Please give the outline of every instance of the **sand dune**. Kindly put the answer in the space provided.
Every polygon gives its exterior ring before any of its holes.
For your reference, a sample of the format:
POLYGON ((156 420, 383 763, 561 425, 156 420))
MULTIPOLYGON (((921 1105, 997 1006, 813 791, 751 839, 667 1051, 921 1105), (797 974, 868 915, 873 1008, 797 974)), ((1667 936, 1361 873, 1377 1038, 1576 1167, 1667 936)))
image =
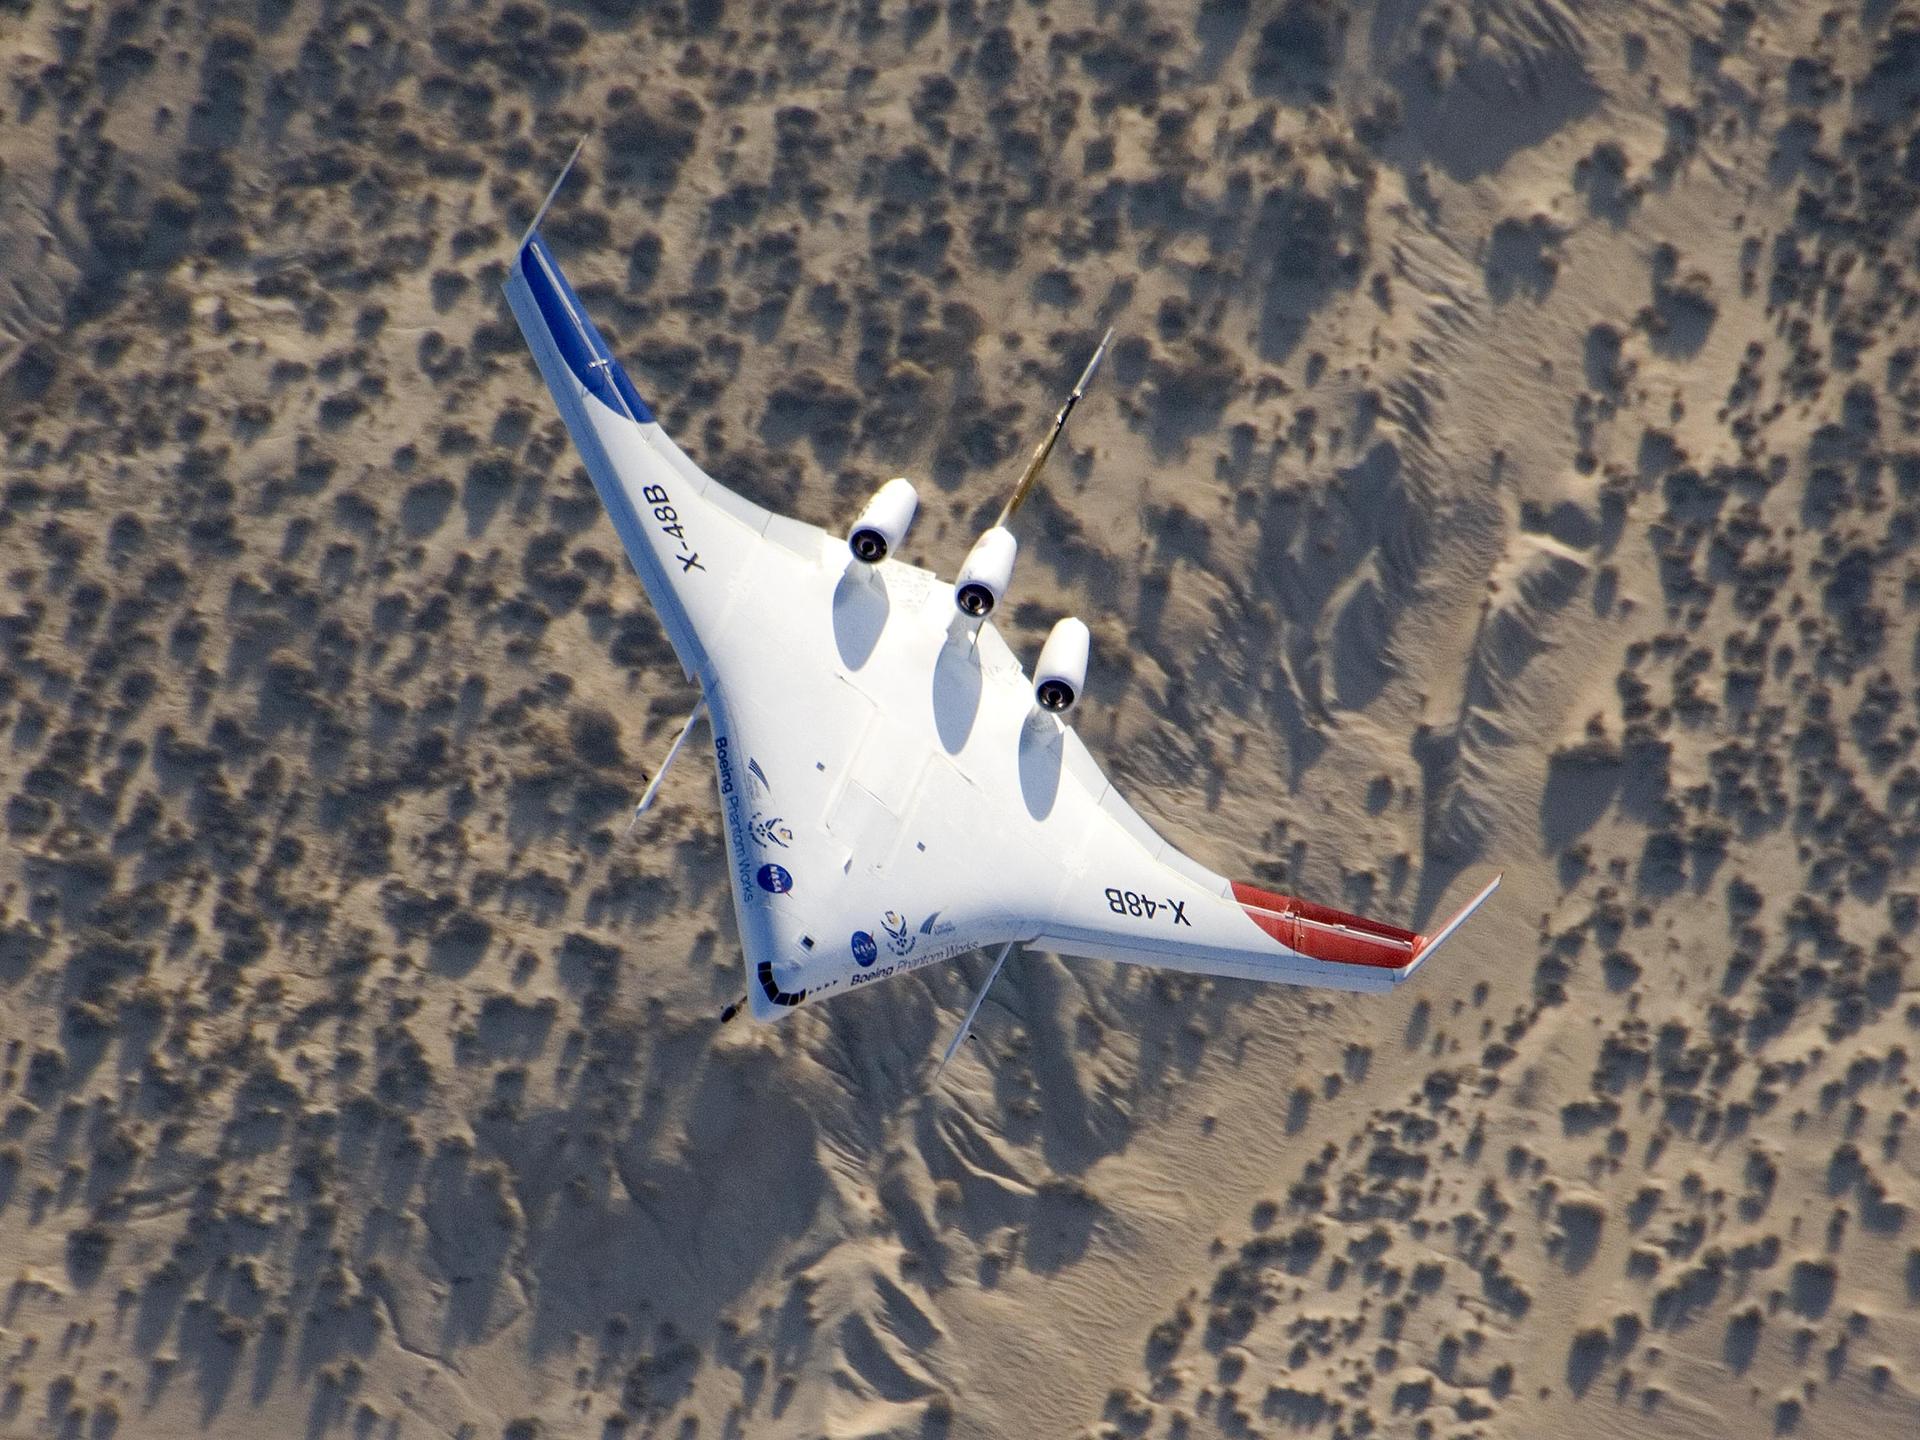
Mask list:
POLYGON ((1901 1435, 1920 1426, 1920 1282, 1908 956, 1920 915, 1916 608, 1920 13, 1910 6, 1329 3, 949 4, 63 4, 0 5, 0 789, 0 1435, 464 1436, 1901 1435), (1470 937, 1393 998, 1336 999, 1021 956, 939 1091, 924 1080, 987 963, 977 956, 760 1031, 713 1023, 740 977, 703 762, 688 760, 631 839, 624 818, 693 699, 529 365, 498 288, 512 242, 580 133, 588 148, 546 229, 629 368, 690 454, 753 499, 835 527, 888 474, 923 482, 908 558, 951 573, 1102 327, 1118 327, 1111 363, 1032 508, 1007 634, 1029 656, 1060 612, 1090 620, 1096 657, 1081 734, 1166 835, 1218 869, 1425 926, 1495 864, 1508 883, 1470 937))

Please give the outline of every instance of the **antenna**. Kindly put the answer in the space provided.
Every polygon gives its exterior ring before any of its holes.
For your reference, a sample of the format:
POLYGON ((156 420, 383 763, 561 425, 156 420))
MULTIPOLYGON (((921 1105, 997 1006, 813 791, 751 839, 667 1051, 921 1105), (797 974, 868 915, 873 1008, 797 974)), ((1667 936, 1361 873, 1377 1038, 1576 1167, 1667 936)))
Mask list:
POLYGON ((1113 330, 1110 325, 1071 393, 1055 417, 1052 427, 1033 453, 1014 491, 995 523, 998 527, 1005 527, 1028 496, 1062 432, 1075 406, 1085 392, 1110 343, 1113 330))

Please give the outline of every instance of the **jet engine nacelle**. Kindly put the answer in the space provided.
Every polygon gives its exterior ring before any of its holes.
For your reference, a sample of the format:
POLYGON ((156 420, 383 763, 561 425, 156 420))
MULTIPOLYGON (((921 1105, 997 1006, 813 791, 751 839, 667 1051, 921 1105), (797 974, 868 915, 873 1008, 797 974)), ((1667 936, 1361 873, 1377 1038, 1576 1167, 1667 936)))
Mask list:
POLYGON ((989 615, 1003 596, 1009 584, 1017 552, 1017 543, 1012 533, 1002 526, 995 526, 984 533, 971 549, 955 582, 955 603, 961 613, 971 619, 983 619, 989 615))
POLYGON ((903 477, 894 477, 881 486, 867 502, 848 533, 848 545, 855 558, 869 564, 877 564, 902 543, 917 511, 917 492, 912 483, 903 477))
POLYGON ((1056 623, 1042 649, 1035 670, 1035 700, 1043 711, 1062 716, 1071 710, 1084 690, 1090 654, 1090 633, 1086 624, 1076 617, 1066 617, 1056 623))

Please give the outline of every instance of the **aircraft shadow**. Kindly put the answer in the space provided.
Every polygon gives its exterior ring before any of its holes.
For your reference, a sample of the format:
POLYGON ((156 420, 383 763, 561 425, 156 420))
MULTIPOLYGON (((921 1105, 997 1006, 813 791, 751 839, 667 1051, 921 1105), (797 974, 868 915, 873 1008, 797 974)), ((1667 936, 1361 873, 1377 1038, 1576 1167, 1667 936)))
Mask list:
POLYGON ((1030 724, 1022 724, 1019 743, 1019 770, 1022 794, 1030 814, 1037 820, 1044 820, 1050 813, 1057 797, 1065 751, 1064 738, 1052 724, 1043 727, 1030 724))
POLYGON ((859 670, 871 656, 889 618, 890 600, 882 573, 851 560, 835 589, 832 606, 834 634, 841 660, 851 670, 859 670), (866 569, 866 575, 857 574, 858 569, 866 569))
POLYGON ((983 688, 983 674, 968 633, 956 625, 935 663, 931 695, 936 726, 941 742, 949 754, 957 754, 966 744, 976 719, 983 688))

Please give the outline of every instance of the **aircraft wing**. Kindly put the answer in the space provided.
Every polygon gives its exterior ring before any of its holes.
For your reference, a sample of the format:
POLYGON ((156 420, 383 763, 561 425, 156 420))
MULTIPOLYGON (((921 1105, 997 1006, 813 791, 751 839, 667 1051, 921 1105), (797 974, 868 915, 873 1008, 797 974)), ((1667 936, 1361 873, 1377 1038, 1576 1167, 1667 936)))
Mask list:
POLYGON ((1225 880, 1164 842, 1117 793, 1070 727, 1035 706, 1032 682, 993 624, 962 621, 950 583, 895 560, 865 566, 835 536, 746 502, 703 473, 672 443, 611 355, 536 229, 517 252, 506 286, 509 301, 613 524, 687 672, 701 684, 712 723, 719 803, 753 1014, 770 1020, 804 1004, 1011 939, 1063 953, 1233 977, 1353 990, 1383 990, 1410 976, 1497 885, 1497 877, 1452 922, 1428 936, 1225 880))
POLYGON ((603 340, 543 239, 533 230, 518 250, 505 285, 508 302, 625 550, 687 675, 709 686, 714 678, 710 648, 739 593, 751 585, 756 558, 767 541, 813 550, 827 537, 815 527, 772 513, 722 486, 696 466, 667 435, 603 340))

